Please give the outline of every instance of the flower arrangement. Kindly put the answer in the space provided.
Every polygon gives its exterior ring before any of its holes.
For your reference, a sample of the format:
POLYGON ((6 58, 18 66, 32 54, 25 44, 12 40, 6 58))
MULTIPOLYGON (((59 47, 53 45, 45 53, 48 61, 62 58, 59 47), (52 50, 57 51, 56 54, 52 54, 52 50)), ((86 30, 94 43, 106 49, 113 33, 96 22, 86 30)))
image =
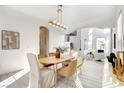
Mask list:
POLYGON ((94 56, 93 52, 89 51, 91 52, 89 52, 85 55, 88 55, 92 58, 94 58, 94 56))
POLYGON ((61 47, 57 47, 56 49, 58 49, 62 54, 68 50, 68 47, 63 47, 65 46, 61 47))

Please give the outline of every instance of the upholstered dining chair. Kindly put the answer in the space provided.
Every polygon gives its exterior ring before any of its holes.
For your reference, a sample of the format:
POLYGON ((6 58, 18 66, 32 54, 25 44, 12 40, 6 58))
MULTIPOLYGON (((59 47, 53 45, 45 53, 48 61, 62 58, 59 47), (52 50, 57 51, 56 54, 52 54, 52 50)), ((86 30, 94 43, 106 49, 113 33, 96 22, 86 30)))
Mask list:
POLYGON ((65 85, 68 85, 68 79, 75 74, 77 74, 77 70, 76 72, 77 66, 77 60, 75 59, 71 60, 70 61, 68 64, 69 65, 66 65, 63 67, 59 69, 58 69, 57 73, 58 71, 58 75, 59 75, 66 78, 66 82, 67 84, 65 85))
POLYGON ((47 88, 55 86, 54 85, 54 71, 52 69, 46 68, 40 68, 40 64, 37 57, 35 57, 37 56, 31 53, 28 53, 27 55, 30 67, 30 87, 33 88, 38 88, 47 87, 47 88))

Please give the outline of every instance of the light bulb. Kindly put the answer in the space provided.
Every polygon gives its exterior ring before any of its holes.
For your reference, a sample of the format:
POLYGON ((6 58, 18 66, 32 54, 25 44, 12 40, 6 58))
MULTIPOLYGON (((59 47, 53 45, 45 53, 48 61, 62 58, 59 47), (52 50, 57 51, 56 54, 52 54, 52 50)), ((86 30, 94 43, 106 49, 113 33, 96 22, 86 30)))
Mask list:
POLYGON ((63 25, 64 28, 67 28, 65 27, 67 26, 63 25))
POLYGON ((56 22, 54 19, 53 21, 54 25, 56 22))
POLYGON ((53 24, 49 22, 49 25, 51 25, 53 24))
POLYGON ((59 21, 58 23, 57 21, 57 25, 60 25, 59 21))
POLYGON ((63 28, 63 24, 61 24, 62 29, 63 28))

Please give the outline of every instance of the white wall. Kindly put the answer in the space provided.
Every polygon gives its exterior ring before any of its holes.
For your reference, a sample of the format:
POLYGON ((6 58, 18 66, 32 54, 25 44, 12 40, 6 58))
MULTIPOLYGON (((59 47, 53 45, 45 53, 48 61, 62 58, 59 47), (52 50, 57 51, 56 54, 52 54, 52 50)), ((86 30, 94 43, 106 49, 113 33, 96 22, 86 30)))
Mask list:
POLYGON ((79 31, 81 31, 81 43, 82 51, 84 51, 84 39, 87 39, 88 41, 88 49, 91 49, 96 50, 96 38, 105 38, 106 42, 105 48, 106 52, 106 54, 109 54, 111 51, 111 29, 109 28, 101 29, 103 28, 83 28, 79 31), (91 34, 92 34, 90 38, 89 35, 91 34))
POLYGON ((81 32, 77 30, 77 36, 70 36, 70 42, 74 43, 73 44, 74 49, 75 51, 79 51, 80 47, 81 47, 80 43, 81 41, 80 36, 81 38, 81 32))
POLYGON ((56 51, 55 47, 63 46, 63 45, 65 41, 64 33, 62 33, 62 32, 57 30, 56 32, 55 29, 51 28, 50 27, 49 38, 49 52, 55 52, 56 51))
POLYGON ((89 29, 88 28, 84 28, 80 30, 81 32, 81 48, 83 53, 84 51, 84 39, 90 40, 89 39, 88 37, 90 36, 88 35, 89 29))
POLYGON ((16 31, 20 33, 20 49, 3 50, 2 51, 1 45, 1 41, 0 44, 0 74, 6 73, 14 70, 23 68, 28 65, 26 54, 28 52, 38 53, 39 48, 38 45, 38 33, 37 33, 40 21, 31 17, 29 17, 23 14, 22 16, 22 14, 10 9, 1 6, 0 9, 1 13, 0 18, 1 22, 0 20, 0 42, 1 40, 1 30, 3 30, 16 31))
POLYGON ((116 46, 117 46, 116 50, 119 51, 119 50, 123 51, 124 49, 124 39, 123 41, 124 37, 124 29, 123 31, 124 27, 124 6, 119 6, 117 7, 116 8, 116 24, 115 31, 117 36, 116 43, 117 41, 116 46), (121 17, 120 15, 121 12, 121 17))
MULTIPOLYGON (((11 71, 18 70, 16 69, 21 69, 27 67, 28 67, 28 63, 26 53, 31 52, 38 54, 39 52, 39 35, 38 30, 39 32, 39 26, 45 25, 46 26, 47 26, 44 22, 38 19, 28 15, 26 15, 22 13, 15 10, 13 10, 5 6, 0 6, 0 13, 1 11, 0 18, 0 42, 1 40, 1 30, 3 30, 16 31, 20 33, 20 49, 2 50, 1 45, 1 41, 0 44, 0 74, 7 73, 11 71)), ((62 36, 62 34, 56 31, 54 30, 56 29, 51 29, 53 30, 50 30, 50 49, 48 50, 52 50, 52 48, 54 45, 58 45, 64 40, 64 36, 62 36), (61 41, 59 40, 62 39, 61 41)), ((48 29, 50 28, 49 26, 48 29)))
POLYGON ((105 37, 105 41, 106 39, 105 43, 106 41, 105 50, 107 56, 110 55, 111 51, 112 53, 112 35, 111 31, 112 33, 111 28, 106 28, 104 29, 103 29, 105 37))
POLYGON ((122 23, 122 15, 121 13, 118 17, 117 22, 117 48, 118 50, 122 50, 123 48, 123 36, 122 23))

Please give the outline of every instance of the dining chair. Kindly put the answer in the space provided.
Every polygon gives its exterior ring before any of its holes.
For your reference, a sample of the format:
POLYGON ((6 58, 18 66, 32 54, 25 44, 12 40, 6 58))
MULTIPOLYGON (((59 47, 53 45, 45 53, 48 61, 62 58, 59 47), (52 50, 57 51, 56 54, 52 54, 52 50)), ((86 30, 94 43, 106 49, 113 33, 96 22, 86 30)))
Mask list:
POLYGON ((54 52, 50 52, 49 54, 50 58, 51 56, 55 56, 56 53, 54 52))
MULTIPOLYGON (((39 64, 43 67, 49 67, 53 66, 53 64, 39 64)), ((39 54, 38 57, 38 59, 43 58, 45 58, 43 57, 39 54)), ((48 57, 50 57, 48 53, 48 56, 45 57, 48 57)))
POLYGON ((59 75, 66 78, 66 85, 68 85, 69 78, 73 76, 75 73, 77 76, 77 70, 76 72, 77 66, 77 60, 73 59, 75 60, 69 60, 71 61, 67 64, 69 65, 66 65, 63 67, 57 70, 58 75, 59 75))
POLYGON ((27 53, 27 57, 29 62, 30 68, 30 87, 33 88, 38 88, 47 87, 47 88, 55 86, 54 85, 54 70, 44 67, 45 68, 40 68, 40 64, 37 57, 35 57, 37 56, 31 53, 27 53))

